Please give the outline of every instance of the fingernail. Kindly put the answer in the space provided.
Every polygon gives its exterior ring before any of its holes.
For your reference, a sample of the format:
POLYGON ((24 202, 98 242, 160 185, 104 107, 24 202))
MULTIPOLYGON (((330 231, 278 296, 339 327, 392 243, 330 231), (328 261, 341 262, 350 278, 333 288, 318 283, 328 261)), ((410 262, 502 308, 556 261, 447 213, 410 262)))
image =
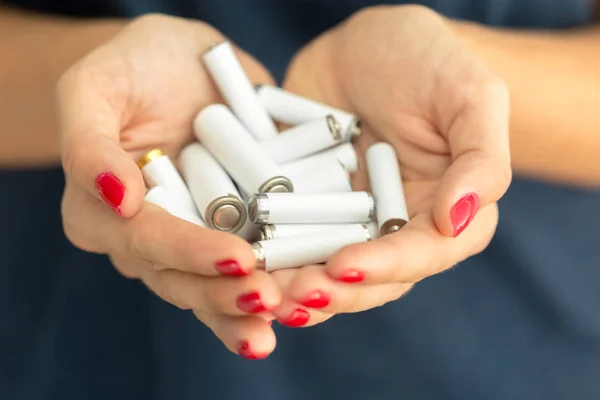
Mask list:
POLYGON ((453 207, 450 212, 450 217, 454 230, 454 238, 461 234, 473 219, 478 211, 480 206, 480 197, 475 193, 469 193, 459 200, 453 207))
POLYGON ((355 270, 348 270, 341 276, 337 279, 343 282, 350 283, 355 283, 363 281, 365 277, 363 273, 359 271, 355 270))
POLYGON ((251 351, 248 341, 241 341, 236 344, 236 349, 239 355, 247 359, 254 360, 258 360, 266 358, 269 354, 258 354, 251 351))
POLYGON ((216 263, 215 266, 217 270, 221 273, 225 275, 232 276, 242 276, 247 275, 247 272, 242 269, 236 260, 231 259, 227 259, 216 263))
POLYGON ((301 303, 303 306, 316 309, 326 307, 330 302, 330 297, 325 293, 319 290, 317 290, 308 295, 301 303))
POLYGON ((258 292, 251 292, 246 294, 240 295, 237 299, 237 305, 239 309, 245 312, 250 313, 257 313, 262 312, 267 310, 264 306, 261 300, 258 292))
POLYGON ((271 326, 272 326, 273 321, 272 320, 267 323, 271 326))
POLYGON ((104 172, 97 176, 96 181, 96 187, 100 195, 107 205, 108 205, 117 213, 121 216, 121 206, 125 193, 125 188, 121 181, 113 174, 108 172, 104 172))
POLYGON ((297 308, 287 319, 282 320, 278 320, 279 323, 288 327, 299 327, 304 325, 308 322, 309 318, 309 313, 305 310, 297 308))

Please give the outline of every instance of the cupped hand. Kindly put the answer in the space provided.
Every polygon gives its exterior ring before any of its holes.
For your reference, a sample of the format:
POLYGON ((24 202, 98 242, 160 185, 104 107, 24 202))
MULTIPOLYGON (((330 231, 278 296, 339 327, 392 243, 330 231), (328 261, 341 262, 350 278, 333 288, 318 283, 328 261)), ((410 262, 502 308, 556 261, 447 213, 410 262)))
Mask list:
MULTIPOLYGON (((275 348, 275 337, 269 324, 272 315, 266 311, 277 306, 282 299, 278 283, 265 272, 255 270, 255 260, 249 244, 236 236, 202 228, 179 219, 144 201, 145 190, 144 181, 136 161, 149 150, 159 147, 175 158, 182 147, 193 141, 191 129, 194 116, 205 106, 220 101, 218 93, 202 65, 200 56, 213 43, 225 39, 217 30, 200 22, 158 15, 148 15, 133 21, 110 41, 94 51, 65 73, 58 85, 58 98, 62 136, 63 164, 66 180, 62 209, 64 228, 68 237, 76 246, 85 250, 109 255, 115 266, 124 276, 140 279, 153 291, 167 301, 183 309, 191 309, 224 343, 229 349, 249 358, 263 358, 275 348)), ((273 82, 268 72, 245 52, 237 51, 245 70, 254 82, 273 82)))
MULTIPOLYGON (((452 23, 427 8, 417 6, 395 6, 366 9, 317 39, 300 52, 292 62, 285 81, 286 90, 353 112, 363 120, 365 131, 356 145, 362 157, 369 145, 379 141, 389 142, 395 147, 400 163, 411 221, 399 231, 370 242, 346 247, 333 256, 325 266, 308 266, 295 271, 280 271, 274 274, 285 288, 286 297, 276 314, 279 321, 292 326, 313 325, 337 313, 356 312, 379 306, 398 298, 408 291, 414 283, 450 268, 462 260, 483 250, 494 234, 498 218, 497 202, 507 189, 511 180, 508 125, 509 119, 509 98, 507 88, 499 77, 475 55, 453 31, 452 23)), ((355 189, 368 190, 368 180, 363 162, 355 180, 355 189)))

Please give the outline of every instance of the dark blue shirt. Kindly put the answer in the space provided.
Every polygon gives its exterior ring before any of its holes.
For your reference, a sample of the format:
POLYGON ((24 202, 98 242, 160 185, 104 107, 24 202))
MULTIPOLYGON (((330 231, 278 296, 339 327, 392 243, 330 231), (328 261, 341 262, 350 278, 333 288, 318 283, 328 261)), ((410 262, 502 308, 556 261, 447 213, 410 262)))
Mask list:
MULTIPOLYGON (((0 172, 0 220, 4 226, 0 234, 0 399, 127 400, 265 399, 270 400, 343 399, 571 400, 600 399, 600 268, 596 249, 600 223, 600 193, 516 179, 501 205, 501 218, 496 237, 486 251, 448 272, 423 281, 406 297, 384 307, 359 314, 338 316, 321 326, 305 329, 289 329, 277 326, 278 348, 266 361, 248 361, 229 353, 194 316, 164 303, 137 282, 123 279, 103 256, 87 254, 72 248, 62 233, 59 208, 64 181, 59 169, 44 171, 0 172)), ((33 10, 82 16, 115 15, 135 16, 152 10, 209 21, 266 64, 280 78, 292 54, 314 36, 347 17, 350 13, 375 2, 355 0, 292 1, 92 0, 78 2, 63 0, 8 0, 33 10)), ((589 24, 592 16, 591 0, 432 0, 422 2, 445 14, 504 26, 562 28, 589 24)))

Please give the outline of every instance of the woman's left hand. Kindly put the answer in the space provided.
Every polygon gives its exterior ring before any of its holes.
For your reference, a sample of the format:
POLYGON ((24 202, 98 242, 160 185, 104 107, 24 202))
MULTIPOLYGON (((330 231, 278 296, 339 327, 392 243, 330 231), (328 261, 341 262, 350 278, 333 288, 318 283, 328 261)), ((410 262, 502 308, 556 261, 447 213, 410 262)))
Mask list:
MULTIPOLYGON (((368 145, 378 141, 390 142, 397 150, 411 221, 399 231, 367 243, 348 246, 334 255, 325 266, 309 266, 295 270, 277 271, 274 275, 285 289, 286 297, 276 314, 280 323, 290 326, 310 326, 323 321, 338 313, 358 312, 376 307, 397 299, 409 290, 415 282, 448 269, 485 248, 493 237, 498 219, 497 202, 507 189, 511 180, 509 141, 509 94, 504 82, 475 55, 453 31, 449 21, 432 11, 421 6, 397 6, 367 8, 333 30, 322 35, 300 52, 291 64, 284 86, 288 90, 354 113, 362 119, 364 129, 357 146, 362 157, 368 145)), ((368 190, 368 181, 363 162, 354 182, 356 190, 368 190)))

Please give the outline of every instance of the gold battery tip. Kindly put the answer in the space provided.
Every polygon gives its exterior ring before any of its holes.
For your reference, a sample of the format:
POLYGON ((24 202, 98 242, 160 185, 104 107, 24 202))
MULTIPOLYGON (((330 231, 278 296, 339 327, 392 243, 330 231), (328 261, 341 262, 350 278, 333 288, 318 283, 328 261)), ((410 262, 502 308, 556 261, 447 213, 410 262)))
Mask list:
POLYGON ((155 159, 165 155, 165 153, 160 149, 153 149, 147 153, 139 160, 137 164, 140 169, 155 159))

